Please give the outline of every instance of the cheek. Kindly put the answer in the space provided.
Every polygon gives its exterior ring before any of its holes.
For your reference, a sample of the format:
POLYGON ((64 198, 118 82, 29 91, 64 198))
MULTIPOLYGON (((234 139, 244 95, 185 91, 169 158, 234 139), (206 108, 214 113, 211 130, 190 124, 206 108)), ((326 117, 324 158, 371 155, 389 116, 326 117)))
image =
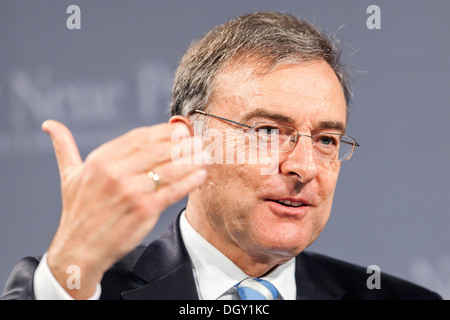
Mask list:
POLYGON ((305 230, 310 230, 306 232, 303 239, 307 245, 307 246, 314 242, 322 232, 326 225, 330 216, 335 191, 340 167, 340 163, 333 163, 335 164, 325 166, 325 168, 318 168, 318 175, 316 179, 318 197, 320 205, 314 208, 314 210, 307 220, 306 218, 303 226, 305 230))
POLYGON ((262 182, 258 180, 254 166, 244 165, 214 164, 207 167, 208 176, 205 182, 202 186, 202 193, 206 192, 216 199, 222 201, 224 207, 237 202, 241 204, 245 203, 255 192, 258 189, 262 182))
POLYGON ((240 238, 239 233, 245 234, 246 232, 248 217, 257 204, 257 198, 255 195, 260 184, 254 178, 250 179, 252 175, 246 165, 236 165, 217 164, 208 166, 208 177, 205 182, 200 188, 200 192, 202 199, 204 209, 209 212, 209 216, 215 228, 222 229, 226 232, 226 237, 236 238, 240 238))
POLYGON ((341 162, 324 162, 317 164, 318 172, 317 179, 319 194, 322 198, 322 200, 327 200, 332 201, 336 187, 339 174, 340 170, 341 162))
POLYGON ((320 204, 317 208, 318 212, 313 216, 313 223, 315 230, 316 235, 314 237, 315 239, 325 226, 329 218, 332 206, 334 195, 336 188, 339 173, 340 169, 340 162, 326 162, 328 163, 318 165, 318 174, 316 178, 316 182, 318 198, 320 204))

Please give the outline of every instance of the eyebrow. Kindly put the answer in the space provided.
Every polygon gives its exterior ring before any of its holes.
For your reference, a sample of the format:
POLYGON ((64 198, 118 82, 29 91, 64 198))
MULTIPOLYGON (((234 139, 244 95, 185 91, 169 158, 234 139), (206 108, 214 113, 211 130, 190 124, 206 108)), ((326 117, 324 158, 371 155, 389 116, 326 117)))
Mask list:
MULTIPOLYGON (((292 125, 296 124, 295 123, 294 119, 288 116, 279 113, 271 112, 264 109, 258 108, 248 113, 243 117, 243 122, 247 122, 254 118, 264 118, 269 119, 273 121, 280 122, 292 125)), ((316 130, 333 130, 338 131, 344 135, 346 131, 346 128, 343 122, 337 121, 321 121, 318 125, 316 130)))
POLYGON ((338 131, 343 134, 345 134, 346 130, 346 128, 344 124, 342 122, 338 121, 322 121, 324 122, 320 122, 318 126, 319 130, 334 130, 338 131))
POLYGON ((248 113, 243 117, 243 121, 247 122, 253 118, 264 118, 279 122, 282 122, 290 124, 294 124, 295 121, 290 117, 282 114, 278 113, 271 112, 264 109, 262 109, 258 108, 248 113))

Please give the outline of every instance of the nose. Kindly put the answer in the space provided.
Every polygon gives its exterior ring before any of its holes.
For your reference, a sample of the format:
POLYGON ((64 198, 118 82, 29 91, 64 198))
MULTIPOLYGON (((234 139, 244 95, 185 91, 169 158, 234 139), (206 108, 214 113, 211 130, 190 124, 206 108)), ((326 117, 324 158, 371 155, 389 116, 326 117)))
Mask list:
POLYGON ((298 139, 299 139, 296 145, 293 150, 289 153, 282 159, 280 159, 280 172, 287 175, 292 176, 296 176, 302 183, 306 183, 313 180, 317 177, 317 169, 314 157, 314 152, 312 142, 310 136, 299 136, 298 139))

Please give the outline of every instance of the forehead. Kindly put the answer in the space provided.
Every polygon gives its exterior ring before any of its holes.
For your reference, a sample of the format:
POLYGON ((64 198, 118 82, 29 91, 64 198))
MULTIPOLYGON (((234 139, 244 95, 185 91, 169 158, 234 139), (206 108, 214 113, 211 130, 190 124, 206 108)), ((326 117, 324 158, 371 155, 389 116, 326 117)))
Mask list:
POLYGON ((292 117, 296 122, 333 121, 339 121, 346 124, 346 103, 343 90, 332 68, 324 61, 315 61, 281 65, 272 71, 265 74, 258 73, 256 67, 250 63, 231 65, 217 75, 214 86, 210 112, 214 112, 238 119, 245 118, 246 114, 250 113, 255 109, 265 109, 292 117))

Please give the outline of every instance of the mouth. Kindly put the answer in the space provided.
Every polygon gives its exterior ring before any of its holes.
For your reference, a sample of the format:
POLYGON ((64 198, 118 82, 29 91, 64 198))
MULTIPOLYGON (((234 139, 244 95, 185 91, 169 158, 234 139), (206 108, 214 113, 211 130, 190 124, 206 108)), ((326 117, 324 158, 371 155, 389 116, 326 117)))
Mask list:
POLYGON ((286 206, 296 208, 301 207, 306 205, 304 203, 300 201, 282 200, 269 200, 280 204, 286 206))
POLYGON ((265 199, 271 211, 277 215, 282 216, 289 216, 302 217, 306 215, 310 207, 309 203, 302 199, 265 199))

